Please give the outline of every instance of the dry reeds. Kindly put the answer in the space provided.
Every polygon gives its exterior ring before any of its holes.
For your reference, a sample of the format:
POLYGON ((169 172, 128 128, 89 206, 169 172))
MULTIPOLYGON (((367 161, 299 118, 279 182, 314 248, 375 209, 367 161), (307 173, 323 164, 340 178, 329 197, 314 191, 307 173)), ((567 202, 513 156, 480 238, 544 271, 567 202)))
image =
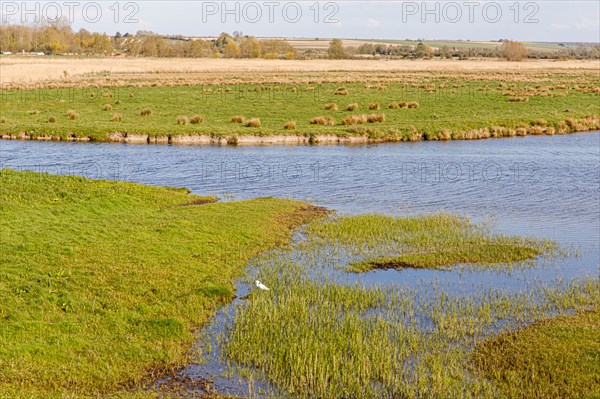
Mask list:
POLYGON ((287 130, 295 130, 297 127, 297 125, 295 121, 289 121, 289 122, 285 124, 284 129, 287 130))
POLYGON ((200 115, 193 115, 190 119, 190 123, 195 124, 199 124, 204 122, 204 116, 200 115))
POLYGON ((244 125, 247 127, 250 127, 257 128, 261 127, 261 120, 258 118, 252 118, 248 120, 247 120, 244 125))
POLYGON ((381 123, 385 121, 385 114, 369 114, 367 118, 368 123, 381 123))
POLYGON ((362 124, 367 123, 368 119, 367 115, 362 114, 364 115, 350 115, 343 119, 341 122, 342 125, 349 125, 362 124))
POLYGON ((330 126, 335 124, 335 122, 332 118, 325 116, 319 116, 310 120, 310 123, 313 124, 322 125, 326 125, 330 126))
POLYGON ((76 111, 71 109, 72 110, 68 110, 66 114, 67 117, 72 120, 76 120, 79 119, 79 115, 76 111))

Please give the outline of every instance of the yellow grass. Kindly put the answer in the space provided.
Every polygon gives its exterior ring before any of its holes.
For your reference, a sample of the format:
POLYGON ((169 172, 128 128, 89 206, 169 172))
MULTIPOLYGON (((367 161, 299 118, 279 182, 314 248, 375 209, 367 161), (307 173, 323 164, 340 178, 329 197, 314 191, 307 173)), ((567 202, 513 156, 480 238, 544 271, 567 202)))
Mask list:
POLYGON ((202 59, 200 63, 198 59, 154 58, 91 58, 4 56, 0 58, 0 83, 23 83, 50 80, 59 81, 64 79, 64 70, 71 77, 108 71, 113 74, 164 73, 251 72, 310 72, 339 71, 491 71, 550 69, 598 69, 598 62, 593 60, 574 60, 564 61, 542 60, 530 60, 518 63, 499 60, 470 60, 466 61, 450 60, 394 60, 390 61, 356 60, 275 60, 253 59, 202 59))

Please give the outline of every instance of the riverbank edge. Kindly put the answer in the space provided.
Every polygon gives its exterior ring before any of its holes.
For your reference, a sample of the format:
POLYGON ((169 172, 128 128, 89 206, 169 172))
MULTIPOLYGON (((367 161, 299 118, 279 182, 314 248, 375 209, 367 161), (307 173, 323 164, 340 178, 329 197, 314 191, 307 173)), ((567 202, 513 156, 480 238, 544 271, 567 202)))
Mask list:
POLYGON ((6 133, 0 133, 0 139, 9 140, 57 141, 74 142, 105 142, 137 144, 197 145, 202 146, 213 145, 217 146, 228 145, 250 146, 273 145, 301 145, 334 144, 344 145, 401 142, 467 140, 475 140, 492 138, 523 137, 529 135, 556 135, 579 133, 600 130, 600 116, 592 115, 581 119, 568 118, 552 125, 528 124, 524 123, 512 128, 497 126, 452 132, 448 129, 436 132, 420 132, 416 129, 403 132, 393 131, 383 135, 343 134, 282 134, 264 135, 242 134, 218 135, 214 134, 180 135, 172 135, 154 136, 150 134, 119 132, 108 133, 105 137, 81 136, 71 133, 64 136, 56 135, 39 135, 20 132, 16 134, 6 133))

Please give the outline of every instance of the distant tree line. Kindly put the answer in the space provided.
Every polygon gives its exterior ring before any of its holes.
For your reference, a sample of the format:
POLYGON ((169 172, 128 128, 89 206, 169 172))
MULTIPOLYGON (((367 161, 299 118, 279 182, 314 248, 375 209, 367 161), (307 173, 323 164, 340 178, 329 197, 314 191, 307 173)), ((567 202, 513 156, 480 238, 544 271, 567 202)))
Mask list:
MULTIPOLYGON (((494 47, 478 47, 442 46, 435 49, 421 42, 416 45, 403 44, 395 45, 383 43, 364 43, 356 49, 356 53, 361 55, 382 56, 394 58, 457 58, 461 59, 476 58, 503 58, 513 61, 519 61, 527 58, 542 59, 600 59, 600 44, 592 47, 580 46, 573 48, 566 48, 555 50, 530 50, 523 44, 519 42, 504 40, 501 45, 494 47)), ((350 48, 346 52, 351 53, 350 48)))
POLYGON ((122 34, 118 32, 113 36, 97 33, 92 33, 82 29, 75 33, 67 23, 58 23, 33 26, 15 25, 0 26, 0 51, 16 53, 25 52, 40 52, 55 54, 125 55, 155 57, 214 57, 237 58, 283 58, 292 59, 297 57, 298 51, 283 39, 269 39, 261 40, 236 32, 233 36, 224 32, 217 39, 209 40, 175 36, 165 37, 152 32, 140 31, 134 34, 122 34))
POLYGON ((156 57, 225 58, 256 58, 279 59, 314 58, 349 59, 358 57, 417 58, 456 58, 463 59, 483 57, 504 58, 514 61, 531 58, 574 59, 600 59, 600 44, 593 47, 562 48, 558 50, 528 50, 522 43, 504 40, 501 46, 476 47, 444 46, 434 48, 422 42, 415 45, 409 44, 364 43, 358 47, 345 47, 340 39, 333 39, 326 50, 310 50, 300 53, 284 39, 259 39, 236 31, 232 35, 225 33, 214 39, 187 38, 180 35, 172 36, 163 36, 147 31, 139 31, 134 34, 116 32, 114 36, 90 32, 84 29, 74 32, 69 24, 63 21, 48 23, 31 26, 19 25, 8 25, 0 26, 0 51, 16 53, 25 52, 42 52, 50 54, 119 55, 156 57))

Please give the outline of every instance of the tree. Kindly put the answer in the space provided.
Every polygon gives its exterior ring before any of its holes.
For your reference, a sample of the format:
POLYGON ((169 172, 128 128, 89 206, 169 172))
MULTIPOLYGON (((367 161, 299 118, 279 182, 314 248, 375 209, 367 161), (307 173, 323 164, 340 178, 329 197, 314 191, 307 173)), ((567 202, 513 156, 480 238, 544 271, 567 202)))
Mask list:
POLYGON ((240 56, 240 49, 238 45, 234 42, 230 40, 225 46, 223 50, 223 56, 226 58, 239 58, 240 56))
POLYGON ((333 39, 330 43, 328 50, 328 54, 329 58, 334 59, 343 59, 348 58, 348 55, 345 48, 343 46, 343 42, 339 39, 333 39))
POLYGON ((526 47, 521 42, 509 41, 508 40, 503 42, 502 49, 502 53, 505 58, 510 61, 520 61, 528 56, 528 51, 526 47))
POLYGON ((239 45, 240 51, 240 56, 243 58, 260 58, 262 54, 261 46, 259 41, 252 37, 242 40, 239 45))
POLYGON ((212 46, 210 42, 201 39, 193 40, 188 42, 186 51, 185 52, 186 56, 195 58, 204 57, 209 58, 207 57, 212 57, 214 51, 212 46))

